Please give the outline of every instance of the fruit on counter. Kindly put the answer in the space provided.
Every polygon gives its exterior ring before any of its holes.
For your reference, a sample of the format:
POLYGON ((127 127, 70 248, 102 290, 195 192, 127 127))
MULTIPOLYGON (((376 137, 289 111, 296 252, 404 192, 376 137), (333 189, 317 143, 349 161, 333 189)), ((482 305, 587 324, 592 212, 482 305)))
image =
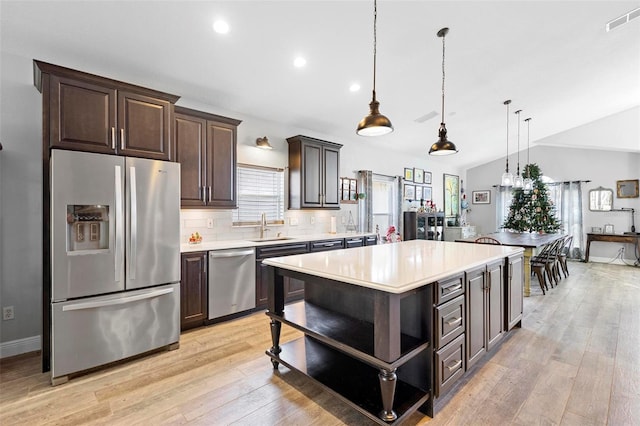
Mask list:
POLYGON ((202 242, 202 236, 197 232, 193 233, 192 233, 189 239, 189 243, 194 244, 202 242))

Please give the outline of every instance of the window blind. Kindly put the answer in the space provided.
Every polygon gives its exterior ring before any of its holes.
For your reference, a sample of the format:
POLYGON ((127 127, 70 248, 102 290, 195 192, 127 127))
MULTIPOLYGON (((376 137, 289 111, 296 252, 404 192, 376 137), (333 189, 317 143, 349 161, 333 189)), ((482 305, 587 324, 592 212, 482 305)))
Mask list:
POLYGON ((284 223, 284 170, 245 165, 238 165, 237 172, 237 179, 238 207, 233 213, 233 225, 244 225, 259 224, 262 212, 266 213, 267 223, 284 223))

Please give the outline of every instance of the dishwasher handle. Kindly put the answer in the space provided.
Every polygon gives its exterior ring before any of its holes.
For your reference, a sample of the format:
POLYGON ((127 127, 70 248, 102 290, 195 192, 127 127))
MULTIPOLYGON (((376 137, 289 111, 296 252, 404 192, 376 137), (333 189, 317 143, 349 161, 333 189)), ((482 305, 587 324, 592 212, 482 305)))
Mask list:
POLYGON ((254 254, 253 248, 248 250, 230 251, 221 251, 223 252, 211 251, 209 253, 209 257, 212 258, 223 258, 236 257, 250 255, 254 254))

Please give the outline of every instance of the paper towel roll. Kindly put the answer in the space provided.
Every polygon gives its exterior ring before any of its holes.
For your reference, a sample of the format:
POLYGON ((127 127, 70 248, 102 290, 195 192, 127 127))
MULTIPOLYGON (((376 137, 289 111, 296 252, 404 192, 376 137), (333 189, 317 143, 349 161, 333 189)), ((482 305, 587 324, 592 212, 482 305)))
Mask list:
POLYGON ((330 233, 332 234, 336 234, 336 217, 334 216, 331 217, 330 226, 330 233))

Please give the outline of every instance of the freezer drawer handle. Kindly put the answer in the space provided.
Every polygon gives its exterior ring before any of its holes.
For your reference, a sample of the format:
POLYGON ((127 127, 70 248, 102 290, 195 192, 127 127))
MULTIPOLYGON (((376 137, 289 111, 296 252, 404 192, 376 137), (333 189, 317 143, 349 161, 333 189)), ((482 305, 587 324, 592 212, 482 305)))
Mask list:
POLYGON ((90 309, 111 306, 126 304, 136 301, 153 298, 172 293, 174 292, 174 288, 166 288, 145 293, 114 299, 88 302, 71 304, 63 306, 62 311, 68 311, 90 309))
POLYGON ((254 254, 252 248, 251 250, 247 250, 239 251, 228 252, 218 253, 214 251, 210 251, 209 255, 211 259, 212 258, 224 258, 242 256, 254 254))

